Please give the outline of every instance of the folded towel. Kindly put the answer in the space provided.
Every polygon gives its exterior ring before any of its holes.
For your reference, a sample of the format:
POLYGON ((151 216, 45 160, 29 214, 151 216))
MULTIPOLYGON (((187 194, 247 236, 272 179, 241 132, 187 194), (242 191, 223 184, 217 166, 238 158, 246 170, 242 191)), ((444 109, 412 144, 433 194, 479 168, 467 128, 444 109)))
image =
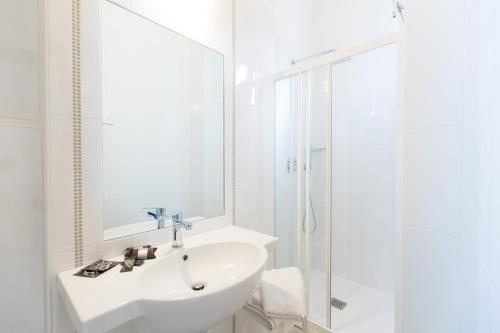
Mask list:
MULTIPOLYGON (((301 272, 296 267, 287 267, 289 268, 276 269, 264 272, 262 278, 260 292, 262 307, 265 313, 270 316, 276 315, 281 316, 291 316, 306 317, 306 311, 304 287, 301 272)), ((254 301, 260 301, 255 296, 254 301)))
POLYGON ((245 305, 244 309, 251 313, 254 317, 256 319, 262 324, 270 330, 276 329, 279 325, 279 320, 275 320, 275 319, 268 316, 263 310, 262 306, 260 293, 260 289, 257 289, 254 293, 252 297, 245 305))
POLYGON ((253 306, 262 308, 262 302, 261 298, 260 285, 259 288, 256 290, 254 292, 251 299, 247 302, 249 304, 253 306))

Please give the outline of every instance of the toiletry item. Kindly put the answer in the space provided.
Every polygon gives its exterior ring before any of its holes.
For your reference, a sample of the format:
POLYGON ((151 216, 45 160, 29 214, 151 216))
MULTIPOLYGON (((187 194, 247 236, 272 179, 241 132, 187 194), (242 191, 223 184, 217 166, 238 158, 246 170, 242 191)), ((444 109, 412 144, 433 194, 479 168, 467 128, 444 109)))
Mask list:
POLYGON ((134 266, 140 266, 144 264, 145 260, 143 259, 138 259, 136 258, 134 262, 134 266))
POLYGON ((104 272, 114 267, 120 263, 120 262, 109 261, 103 260, 99 260, 85 267, 83 270, 88 271, 93 271, 104 272))
POLYGON ((78 276, 91 278, 95 278, 100 275, 121 263, 119 262, 109 261, 103 260, 101 259, 81 269, 81 270, 74 274, 74 276, 78 276))
POLYGON ((143 248, 127 248, 124 253, 125 258, 131 257, 134 256, 138 259, 144 260, 145 259, 154 259, 156 258, 155 253, 157 249, 156 247, 153 247, 149 245, 145 246, 141 247, 143 248))
POLYGON ((157 248, 150 245, 146 245, 141 248, 135 248, 131 247, 124 250, 124 262, 122 263, 122 267, 121 272, 128 272, 132 271, 134 266, 141 266, 144 262, 144 260, 149 259, 156 259, 155 253, 157 248))
POLYGON ((74 274, 74 276, 77 276, 91 278, 95 278, 102 274, 102 272, 92 271, 87 271, 81 270, 74 274))
POLYGON ((123 263, 122 262, 122 267, 120 271, 121 272, 128 272, 132 271, 135 263, 136 257, 134 256, 130 256, 132 257, 126 257, 123 263))

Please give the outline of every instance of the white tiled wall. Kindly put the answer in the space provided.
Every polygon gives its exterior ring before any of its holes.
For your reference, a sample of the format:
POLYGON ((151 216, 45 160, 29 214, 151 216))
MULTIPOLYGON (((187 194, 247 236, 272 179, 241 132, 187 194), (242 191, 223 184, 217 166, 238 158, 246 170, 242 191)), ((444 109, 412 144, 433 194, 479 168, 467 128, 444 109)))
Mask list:
POLYGON ((460 233, 445 233, 424 228, 407 227, 404 232, 403 289, 403 332, 407 333, 436 332, 460 332, 460 311, 461 307, 460 282, 461 259, 460 254, 460 233))
POLYGON ((452 125, 436 127, 406 130, 405 173, 405 226, 422 227, 450 232, 460 232, 462 168, 462 141, 463 131, 461 126, 452 125))
POLYGON ((469 0, 451 1, 408 0, 406 14, 407 22, 405 34, 404 77, 405 90, 404 186, 403 194, 404 212, 402 247, 402 333, 439 332, 488 332, 476 330, 477 301, 475 297, 477 265, 475 229, 477 225, 476 184, 477 141, 475 137, 475 114, 477 110, 474 99, 474 69, 478 49, 474 45, 474 22, 477 18, 477 2, 469 0))
POLYGON ((274 143, 274 86, 273 75, 279 71, 288 67, 291 59, 299 58, 307 54, 309 47, 311 8, 306 1, 300 0, 287 1, 281 0, 272 2, 261 0, 255 1, 237 0, 235 4, 235 55, 236 85, 235 90, 236 116, 236 221, 237 225, 269 234, 274 234, 274 170, 275 164, 274 143))
POLYGON ((313 41, 312 53, 333 49, 341 50, 385 35, 399 30, 399 25, 397 20, 392 17, 393 6, 393 2, 389 0, 312 0, 310 2, 313 9, 313 33, 311 37, 313 41))
POLYGON ((477 256, 477 275, 475 281, 473 276, 472 281, 478 283, 475 292, 478 301, 477 312, 477 332, 491 333, 500 331, 500 301, 497 296, 500 292, 500 265, 498 265, 498 253, 500 253, 500 179, 499 175, 500 165, 500 101, 498 91, 498 80, 500 76, 500 47, 498 30, 500 32, 500 5, 498 1, 483 0, 473 3, 480 8, 478 30, 479 51, 478 72, 478 100, 479 110, 477 120, 478 129, 479 173, 478 190, 480 201, 476 232, 477 256))
POLYGON ((44 332, 44 265, 45 261, 44 250, 43 203, 42 148, 42 130, 35 128, 19 128, 0 125, 0 224, 2 228, 0 235, 0 250, 4 256, 6 265, 0 271, 0 322, 0 332, 44 332))
POLYGON ((39 41, 39 12, 42 2, 38 0, 21 0, 16 2, 4 1, 0 2, 0 71, 1 75, 0 84, 0 118, 23 119, 29 121, 40 120, 39 104, 39 66, 40 62, 39 41))
POLYGON ((45 331, 44 291, 45 263, 43 173, 43 122, 41 121, 40 76, 40 9, 42 2, 37 0, 0 1, 0 228, 0 250, 3 254, 4 265, 0 271, 0 332, 28 332, 41 333, 45 331))

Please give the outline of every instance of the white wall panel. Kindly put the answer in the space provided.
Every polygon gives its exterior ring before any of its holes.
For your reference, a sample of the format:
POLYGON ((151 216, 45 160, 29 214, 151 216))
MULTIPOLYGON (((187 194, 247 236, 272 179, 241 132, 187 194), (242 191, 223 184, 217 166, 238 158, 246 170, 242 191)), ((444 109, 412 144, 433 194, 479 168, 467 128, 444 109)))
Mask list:
POLYGON ((407 24, 404 37, 405 45, 404 67, 405 101, 405 148, 404 217, 402 301, 402 332, 441 332, 445 333, 466 332, 486 333, 491 331, 479 329, 478 312, 478 241, 477 236, 479 200, 484 200, 478 196, 478 161, 477 92, 477 23, 478 17, 477 2, 469 0, 449 1, 407 0, 407 24))
POLYGON ((311 37, 314 43, 312 49, 313 53, 329 50, 333 48, 339 50, 354 46, 367 41, 384 36, 399 30, 399 25, 397 20, 392 17, 393 5, 393 0, 313 0, 311 3, 313 10, 313 33, 311 37))
POLYGON ((402 332, 407 333, 442 332, 451 333, 460 332, 460 269, 461 265, 460 246, 460 234, 446 233, 421 228, 407 227, 404 229, 403 242, 404 259, 403 266, 403 288, 405 292, 403 296, 403 325, 402 332))
POLYGON ((479 46, 478 71, 479 82, 478 86, 479 124, 478 132, 479 166, 479 217, 477 221, 477 249, 478 253, 477 262, 477 287, 476 291, 478 298, 477 317, 477 331, 481 333, 491 333, 500 331, 500 300, 497 296, 500 292, 500 267, 498 263, 498 253, 500 253, 500 178, 498 174, 500 169, 500 101, 498 91, 498 82, 500 75, 500 44, 498 31, 500 31, 500 2, 491 0, 482 0, 474 3, 480 8, 478 31, 479 46))
POLYGON ((0 233, 0 250, 3 254, 6 265, 0 271, 0 332, 26 332, 41 333, 45 331, 44 290, 45 264, 43 174, 43 131, 40 78, 41 71, 40 18, 42 2, 37 0, 6 1, 0 1, 0 225, 2 229, 0 233))
POLYGON ((18 118, 28 120, 40 120, 39 103, 40 54, 39 35, 39 12, 40 0, 21 0, 15 1, 1 0, 0 6, 0 118, 18 118))
POLYGON ((406 131, 405 172, 405 225, 409 226, 422 227, 450 232, 461 232, 462 176, 462 142, 463 132, 461 126, 448 126, 446 127, 428 128, 406 131))
POLYGON ((44 332, 44 266, 45 262, 44 249, 42 155, 42 133, 41 129, 8 127, 0 126, 0 223, 2 230, 0 234, 0 250, 9 264, 0 270, 0 310, 0 332, 44 332))

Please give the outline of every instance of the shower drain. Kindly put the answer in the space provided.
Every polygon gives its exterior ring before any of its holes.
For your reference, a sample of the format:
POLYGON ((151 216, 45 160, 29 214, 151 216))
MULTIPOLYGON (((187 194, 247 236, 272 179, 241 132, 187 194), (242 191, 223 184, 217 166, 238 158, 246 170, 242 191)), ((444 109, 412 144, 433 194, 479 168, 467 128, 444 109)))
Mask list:
POLYGON ((331 300, 331 306, 332 306, 340 310, 343 310, 347 305, 347 303, 339 299, 332 297, 331 300))

